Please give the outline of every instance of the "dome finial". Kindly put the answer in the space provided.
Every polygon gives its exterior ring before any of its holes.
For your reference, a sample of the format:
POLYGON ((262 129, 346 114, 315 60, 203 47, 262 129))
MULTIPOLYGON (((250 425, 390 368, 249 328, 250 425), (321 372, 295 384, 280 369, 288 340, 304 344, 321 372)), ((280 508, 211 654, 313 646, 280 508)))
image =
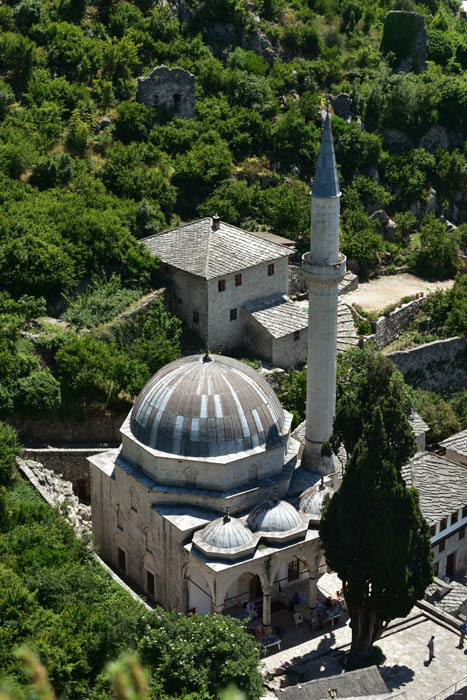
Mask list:
POLYGON ((325 487, 324 480, 324 476, 321 477, 320 487, 319 485, 319 490, 323 490, 325 487))
POLYGON ((224 524, 230 522, 231 519, 229 513, 229 507, 226 507, 226 512, 223 518, 223 520, 224 524))
POLYGON ((212 358, 209 353, 209 349, 207 346, 205 354, 202 359, 203 363, 211 362, 212 360, 212 358))

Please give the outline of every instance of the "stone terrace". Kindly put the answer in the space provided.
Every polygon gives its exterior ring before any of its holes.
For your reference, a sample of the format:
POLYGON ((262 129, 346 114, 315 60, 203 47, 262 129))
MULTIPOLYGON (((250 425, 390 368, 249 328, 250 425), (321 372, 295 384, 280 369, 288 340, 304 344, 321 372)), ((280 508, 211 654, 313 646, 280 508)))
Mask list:
MULTIPOLYGON (((405 690, 410 700, 428 700, 436 694, 440 694, 438 700, 450 694, 441 692, 464 678, 467 685, 467 648, 459 649, 459 634, 452 628, 422 612, 416 606, 406 619, 393 621, 378 643, 386 659, 379 668, 384 679, 390 690, 395 691, 405 690), (428 665, 427 642, 433 634, 435 638, 435 659, 428 665)), ((271 655, 262 660, 266 671, 271 673, 286 661, 291 663, 304 681, 338 674, 342 672, 341 653, 349 650, 351 636, 351 632, 348 623, 316 636, 290 649, 271 655)), ((280 675, 267 684, 270 691, 278 690, 285 677, 280 675)))

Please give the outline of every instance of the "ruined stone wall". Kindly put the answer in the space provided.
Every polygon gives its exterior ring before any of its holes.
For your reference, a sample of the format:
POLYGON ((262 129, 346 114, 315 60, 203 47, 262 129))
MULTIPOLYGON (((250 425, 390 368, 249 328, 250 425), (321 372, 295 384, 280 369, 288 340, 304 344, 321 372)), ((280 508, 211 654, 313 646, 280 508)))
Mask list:
POLYGON ((43 446, 50 445, 70 446, 71 447, 93 445, 116 445, 120 443, 120 428, 127 415, 108 415, 96 410, 90 413, 85 421, 79 421, 69 418, 49 417, 39 418, 33 417, 13 416, 9 417, 7 422, 17 430, 20 441, 27 445, 43 446))
POLYGON ((62 475, 65 479, 73 484, 73 489, 80 499, 88 503, 90 502, 89 464, 87 460, 88 456, 102 452, 102 448, 23 448, 21 457, 25 460, 41 463, 47 469, 59 475, 62 475))
POLYGON ((170 69, 163 65, 153 69, 148 77, 138 77, 137 101, 149 106, 162 108, 174 117, 193 118, 195 114, 195 76, 184 69, 176 68, 170 69))
POLYGON ((467 341, 462 338, 455 337, 448 339, 425 344, 410 350, 389 353, 388 357, 399 367, 407 382, 413 386, 432 391, 461 390, 467 387, 467 341))
POLYGON ((414 318, 425 301, 425 296, 410 302, 396 309, 387 316, 381 316, 376 322, 376 329, 374 334, 367 339, 375 343, 377 349, 382 349, 398 338, 408 327, 413 318, 414 318))

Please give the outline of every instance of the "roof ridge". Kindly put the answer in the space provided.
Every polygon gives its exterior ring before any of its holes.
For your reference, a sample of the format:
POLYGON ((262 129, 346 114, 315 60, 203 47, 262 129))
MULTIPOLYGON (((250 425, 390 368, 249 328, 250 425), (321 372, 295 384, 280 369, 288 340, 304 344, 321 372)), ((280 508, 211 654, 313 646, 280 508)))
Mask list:
POLYGON ((193 220, 177 226, 170 228, 166 229, 162 231, 137 240, 141 241, 145 241, 157 237, 182 229, 210 218, 211 217, 201 217, 203 218, 193 220))
MULTIPOLYGON (((241 233, 249 235, 257 239, 263 240, 269 244, 274 246, 280 249, 284 249, 286 247, 282 245, 262 238, 256 233, 249 231, 233 224, 227 222, 221 221, 220 224, 224 223, 225 225, 235 229, 241 232, 241 233)), ((288 254, 290 255, 290 251, 288 254)), ((291 241, 294 242, 296 241, 291 241)))

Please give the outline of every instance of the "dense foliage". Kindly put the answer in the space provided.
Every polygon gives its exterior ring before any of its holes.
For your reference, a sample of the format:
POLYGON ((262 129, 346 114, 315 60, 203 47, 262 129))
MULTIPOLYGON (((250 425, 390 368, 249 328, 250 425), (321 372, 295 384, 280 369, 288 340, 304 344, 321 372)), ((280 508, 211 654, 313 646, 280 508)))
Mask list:
MULTIPOLYGON (((17 700, 29 697, 29 681, 20 658, 12 652, 23 644, 39 655, 59 696, 64 692, 72 700, 109 698, 113 674, 107 671, 107 664, 124 651, 139 652, 150 677, 150 697, 162 700, 172 698, 215 698, 220 689, 233 684, 245 692, 247 698, 254 700, 260 696, 262 685, 257 668, 258 656, 254 640, 234 618, 219 616, 187 616, 159 609, 149 612, 122 590, 93 558, 85 542, 76 538, 72 530, 53 509, 41 501, 29 485, 17 479, 8 490, 0 492, 0 613, 2 621, 0 633, 0 688, 5 680, 17 700)), ((4 433, 0 432, 1 459, 7 461, 10 447, 5 448, 4 433)))
POLYGON ((181 3, 71 1, 11 0, 0 7, 0 351, 0 418, 15 413, 39 415, 82 409, 94 401, 109 406, 129 400, 150 372, 178 353, 178 341, 160 317, 160 331, 147 327, 137 343, 95 330, 93 339, 70 337, 42 326, 36 341, 27 322, 46 312, 90 329, 108 322, 149 285, 157 263, 137 240, 186 219, 217 213, 230 222, 253 230, 261 226, 305 244, 309 229, 309 181, 314 172, 319 144, 322 112, 327 94, 349 93, 352 119, 332 117, 342 194, 342 249, 352 267, 365 278, 380 268, 407 264, 422 275, 452 276, 462 264, 457 245, 465 245, 465 232, 450 233, 438 217, 457 218, 467 205, 467 168, 464 148, 467 98, 467 20, 453 1, 341 0, 221 0, 185 0, 181 3), (196 109, 194 119, 173 118, 169 111, 136 103, 136 78, 162 63, 191 70, 196 80, 196 109), (405 51, 411 42, 411 26, 394 46, 381 45, 384 19, 389 10, 403 8, 423 13, 429 33, 428 70, 419 74, 394 72, 394 49, 405 51), (382 208, 397 223, 390 236, 374 211, 382 208), (67 357, 72 350, 82 357, 79 378, 67 357), (433 186, 437 192, 435 208, 427 206, 433 186))

